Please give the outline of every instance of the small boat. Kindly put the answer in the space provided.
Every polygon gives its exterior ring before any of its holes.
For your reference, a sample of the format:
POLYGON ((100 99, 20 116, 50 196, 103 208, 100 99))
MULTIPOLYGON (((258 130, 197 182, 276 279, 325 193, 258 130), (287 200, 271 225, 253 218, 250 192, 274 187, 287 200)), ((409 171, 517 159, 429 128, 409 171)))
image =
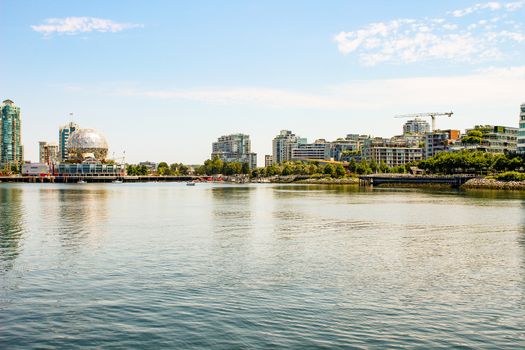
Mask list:
POLYGON ((87 182, 81 179, 76 182, 79 184, 84 184, 87 182))
POLYGON ((120 184, 124 182, 121 180, 114 180, 113 183, 118 184, 120 184))
POLYGON ((188 182, 187 181, 186 186, 195 186, 195 182, 188 182))

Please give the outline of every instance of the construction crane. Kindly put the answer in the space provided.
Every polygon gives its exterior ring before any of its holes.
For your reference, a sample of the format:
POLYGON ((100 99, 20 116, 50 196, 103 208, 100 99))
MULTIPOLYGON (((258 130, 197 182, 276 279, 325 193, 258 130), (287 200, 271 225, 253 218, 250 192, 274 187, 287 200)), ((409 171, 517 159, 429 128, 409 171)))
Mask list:
POLYGON ((113 155, 112 160, 116 163, 120 161, 120 164, 125 164, 125 151, 123 151, 122 157, 116 158, 115 156, 115 152, 113 152, 113 155))
POLYGON ((434 112, 422 113, 410 114, 398 115, 394 117, 397 118, 416 118, 431 117, 432 121, 432 131, 436 131, 436 120, 435 120, 437 116, 445 116, 450 117, 454 114, 451 110, 451 112, 434 112))

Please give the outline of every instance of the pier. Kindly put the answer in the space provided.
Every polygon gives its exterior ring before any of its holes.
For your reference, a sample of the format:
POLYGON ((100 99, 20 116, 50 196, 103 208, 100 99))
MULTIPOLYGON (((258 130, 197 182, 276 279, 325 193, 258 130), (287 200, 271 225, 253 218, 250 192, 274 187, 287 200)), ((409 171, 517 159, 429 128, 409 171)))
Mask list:
POLYGON ((0 182, 5 183, 75 183, 81 180, 90 183, 110 183, 118 180, 124 182, 174 182, 203 181, 209 181, 214 180, 207 176, 126 176, 108 176, 86 175, 62 176, 56 175, 58 176, 0 176, 0 182))
POLYGON ((453 175, 419 175, 397 174, 375 174, 371 175, 365 175, 359 176, 360 185, 367 186, 375 186, 392 184, 407 185, 431 184, 442 185, 448 185, 454 188, 458 188, 469 180, 478 176, 469 174, 453 175))

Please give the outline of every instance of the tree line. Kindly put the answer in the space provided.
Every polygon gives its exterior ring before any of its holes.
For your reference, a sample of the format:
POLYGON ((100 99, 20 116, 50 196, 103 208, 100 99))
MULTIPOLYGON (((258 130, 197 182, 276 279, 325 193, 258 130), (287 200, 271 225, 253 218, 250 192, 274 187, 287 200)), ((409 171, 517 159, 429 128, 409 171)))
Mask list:
MULTIPOLYGON (((184 176, 190 174, 190 167, 181 163, 174 163, 169 165, 165 162, 160 162, 154 172, 156 175, 167 176, 184 176)), ((138 165, 128 164, 126 168, 128 175, 135 176, 143 176, 148 175, 153 172, 145 165, 138 165)))
POLYGON ((477 173, 476 174, 496 173, 508 171, 519 171, 525 169, 525 157, 514 154, 497 154, 480 151, 475 151, 463 150, 459 152, 441 152, 430 158, 421 161, 416 165, 428 173, 435 174, 477 173))
MULTIPOLYGON (((428 174, 455 174, 462 173, 491 174, 513 171, 523 171, 525 167, 525 157, 515 154, 494 154, 481 151, 464 150, 459 152, 441 152, 430 158, 417 162, 413 162, 391 168, 383 161, 379 163, 374 160, 368 161, 364 158, 357 162, 355 158, 351 158, 347 166, 343 167, 340 163, 329 163, 292 161, 251 169, 248 163, 234 162, 225 162, 217 157, 205 160, 204 164, 195 168, 194 173, 198 175, 216 175, 220 174, 228 176, 237 175, 245 175, 253 177, 264 177, 298 175, 318 176, 339 178, 351 175, 363 175, 377 173, 408 173, 412 166, 423 170, 428 174)), ((181 163, 176 163, 169 165, 165 162, 161 162, 154 173, 161 175, 187 175, 191 173, 191 168, 181 163)), ((151 171, 144 165, 127 165, 127 171, 129 175, 148 175, 151 171)))

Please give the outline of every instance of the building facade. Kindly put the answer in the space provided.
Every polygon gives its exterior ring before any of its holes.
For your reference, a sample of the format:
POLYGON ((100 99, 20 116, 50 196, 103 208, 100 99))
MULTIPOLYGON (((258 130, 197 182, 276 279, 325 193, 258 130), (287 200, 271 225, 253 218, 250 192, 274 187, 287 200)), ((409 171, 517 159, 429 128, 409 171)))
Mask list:
POLYGON ((280 164, 284 162, 292 160, 292 150, 298 147, 298 145, 307 143, 307 139, 298 137, 289 130, 281 130, 279 134, 272 141, 272 150, 273 160, 274 164, 280 164))
POLYGON ((21 171, 22 175, 27 176, 46 176, 50 175, 50 167, 48 164, 44 163, 23 163, 21 171))
POLYGON ((232 134, 230 135, 226 135, 219 137, 217 141, 212 143, 212 150, 211 157, 217 157, 225 162, 231 162, 248 163, 250 168, 253 169, 257 167, 257 154, 251 151, 251 143, 249 135, 243 134, 232 134))
POLYGON ((69 156, 68 145, 68 141, 71 134, 78 129, 79 129, 79 125, 73 122, 69 122, 69 123, 63 126, 59 130, 59 160, 62 162, 68 160, 69 156))
POLYGON ((5 167, 11 165, 21 166, 23 162, 23 147, 21 139, 21 121, 20 108, 14 105, 13 100, 6 99, 0 106, 0 166, 5 167))
POLYGON ((273 156, 271 155, 265 155, 265 167, 267 167, 273 165, 273 156))
POLYGON ((54 142, 39 141, 39 162, 44 164, 48 164, 48 165, 56 163, 59 161, 59 149, 58 145, 54 142))
POLYGON ((520 112, 519 127, 517 143, 517 151, 522 154, 525 154, 525 103, 522 103, 520 107, 520 112))
POLYGON ((366 141, 362 149, 362 157, 368 161, 374 160, 378 165, 384 162, 387 166, 392 167, 403 165, 414 161, 418 161, 422 160, 423 154, 423 148, 417 147, 405 142, 393 141, 389 139, 378 138, 374 138, 366 141))
POLYGON ((459 140, 460 136, 460 130, 438 130, 424 135, 424 160, 434 156, 440 152, 448 151, 451 144, 459 140))
POLYGON ((430 125, 427 121, 417 118, 416 119, 410 120, 405 123, 403 127, 403 133, 404 135, 411 134, 424 134, 430 132, 430 125))
POLYGON ((89 177, 117 176, 121 176, 125 175, 125 164, 105 164, 98 162, 94 163, 80 163, 74 164, 62 163, 55 167, 55 175, 64 176, 78 176, 89 177))
POLYGON ((305 161, 312 160, 330 160, 330 156, 331 144, 323 140, 317 140, 313 143, 300 143, 295 147, 291 149, 292 154, 290 159, 294 161, 297 160, 305 161))

